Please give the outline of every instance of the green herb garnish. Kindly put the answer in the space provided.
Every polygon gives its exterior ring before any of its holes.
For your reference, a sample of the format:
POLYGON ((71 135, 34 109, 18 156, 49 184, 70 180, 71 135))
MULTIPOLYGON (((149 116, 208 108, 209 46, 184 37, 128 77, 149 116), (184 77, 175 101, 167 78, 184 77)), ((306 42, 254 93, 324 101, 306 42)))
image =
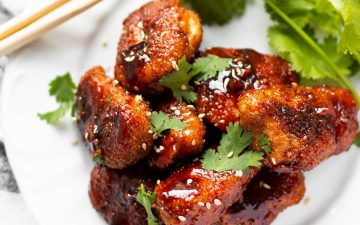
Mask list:
POLYGON ((151 209, 152 205, 155 201, 156 197, 156 193, 152 192, 153 193, 146 192, 143 184, 141 184, 139 188, 139 190, 136 196, 136 200, 144 207, 147 214, 147 219, 148 225, 158 225, 157 220, 153 213, 151 209))
POLYGON ((360 131, 357 135, 357 136, 354 143, 355 143, 356 146, 360 147, 360 131))
POLYGON ((76 86, 71 77, 70 72, 65 74, 57 77, 49 83, 50 88, 49 91, 50 96, 55 96, 56 102, 59 103, 59 107, 56 110, 44 113, 37 113, 40 119, 45 121, 50 124, 55 124, 60 119, 65 116, 67 112, 71 110, 73 106, 75 98, 75 90, 76 86))
POLYGON ((271 152, 271 148, 269 139, 268 138, 265 134, 261 133, 260 134, 258 140, 259 147, 266 153, 269 154, 271 152))
POLYGON ((246 4, 246 0, 182 0, 183 3, 189 3, 192 7, 199 15, 201 19, 204 24, 223 24, 227 22, 234 16, 239 16, 244 13, 246 4))
POLYGON ((161 133, 166 130, 170 129, 175 130, 180 130, 184 129, 187 125, 187 124, 181 121, 177 118, 175 117, 171 118, 166 114, 160 111, 161 112, 152 112, 151 118, 151 122, 150 127, 153 132, 159 137, 163 136, 162 135, 161 133))
POLYGON ((290 1, 276 0, 265 0, 268 11, 277 24, 269 28, 268 34, 270 46, 280 55, 291 63, 293 68, 301 74, 302 78, 317 80, 318 79, 330 79, 340 86, 345 86, 351 91, 355 98, 359 106, 360 104, 360 98, 355 89, 347 79, 346 76, 352 73, 351 68, 357 62, 360 46, 357 35, 360 34, 359 20, 354 20, 359 14, 353 15, 356 10, 360 10, 360 3, 352 0, 345 0, 340 12, 327 0, 290 1), (350 55, 345 54, 347 51, 354 54, 350 55), (349 6, 350 3, 354 3, 354 5, 349 6))
POLYGON ((175 98, 180 101, 184 100, 188 102, 193 102, 197 99, 197 95, 194 91, 194 88, 188 83, 194 78, 197 80, 204 80, 216 76, 217 72, 225 70, 230 66, 229 63, 232 60, 228 58, 221 58, 217 56, 209 54, 205 57, 201 57, 195 60, 193 64, 188 63, 185 56, 181 58, 177 64, 177 69, 168 75, 161 78, 159 83, 163 86, 170 88, 175 98))
POLYGON ((252 141, 252 133, 244 131, 241 127, 237 121, 235 124, 230 124, 227 128, 227 134, 223 135, 220 144, 216 152, 214 149, 208 149, 203 156, 201 160, 202 166, 205 169, 220 172, 231 170, 240 170, 244 172, 248 171, 250 166, 257 167, 261 166, 261 162, 259 161, 263 159, 263 152, 256 152, 248 150, 244 152, 245 149, 251 145, 252 141))

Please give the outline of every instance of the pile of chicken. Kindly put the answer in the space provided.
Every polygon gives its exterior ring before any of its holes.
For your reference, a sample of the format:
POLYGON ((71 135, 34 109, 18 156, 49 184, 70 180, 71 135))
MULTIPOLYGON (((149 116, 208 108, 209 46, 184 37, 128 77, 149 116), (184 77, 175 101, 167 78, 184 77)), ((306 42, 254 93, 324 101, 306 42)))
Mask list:
MULTIPOLYGON (((102 67, 93 67, 81 79, 77 93, 77 121, 85 142, 93 157, 102 157, 103 165, 97 164, 92 172, 89 194, 93 207, 100 212, 109 224, 120 225, 146 225, 147 211, 134 199, 139 187, 142 183, 148 192, 156 192, 156 199, 151 209, 158 218, 159 224, 173 225, 177 224, 204 225, 218 224, 229 225, 270 224, 282 210, 301 201, 305 190, 303 171, 310 170, 329 157, 347 150, 354 140, 357 130, 357 107, 352 95, 346 89, 322 86, 302 87, 297 84, 299 78, 287 62, 278 57, 258 53, 254 50, 213 48, 198 52, 202 36, 202 29, 199 18, 194 12, 184 9, 178 0, 152 1, 130 14, 124 22, 119 45, 114 79, 107 77, 102 67), (264 156, 261 168, 252 168, 246 174, 235 171, 216 172, 204 169, 196 158, 210 146, 216 146, 229 123, 239 123, 244 129, 253 133, 254 141, 262 132, 269 138, 272 151, 264 156), (184 55, 190 63, 197 57, 202 57, 209 54, 233 59, 227 73, 218 73, 217 77, 195 84, 198 98, 194 105, 173 99, 171 92, 157 83, 160 79, 177 69, 177 63, 184 55), (187 127, 182 130, 167 130, 161 138, 154 135, 149 126, 152 111, 161 111, 186 123, 187 127)), ((255 140, 252 149, 261 151, 255 140)))

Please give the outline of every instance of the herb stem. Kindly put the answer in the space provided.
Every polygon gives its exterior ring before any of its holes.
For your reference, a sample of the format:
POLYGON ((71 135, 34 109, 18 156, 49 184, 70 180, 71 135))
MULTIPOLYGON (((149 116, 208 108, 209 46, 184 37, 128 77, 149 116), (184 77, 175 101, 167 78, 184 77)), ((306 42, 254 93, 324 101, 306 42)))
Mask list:
POLYGON ((265 0, 266 4, 270 7, 293 29, 318 53, 333 70, 337 75, 339 77, 332 77, 333 80, 338 83, 339 83, 340 80, 352 93, 356 101, 358 106, 360 106, 360 97, 353 86, 350 83, 346 78, 344 74, 342 74, 338 67, 334 64, 324 51, 317 45, 315 41, 304 32, 294 21, 290 18, 279 8, 271 1, 273 0, 265 0))

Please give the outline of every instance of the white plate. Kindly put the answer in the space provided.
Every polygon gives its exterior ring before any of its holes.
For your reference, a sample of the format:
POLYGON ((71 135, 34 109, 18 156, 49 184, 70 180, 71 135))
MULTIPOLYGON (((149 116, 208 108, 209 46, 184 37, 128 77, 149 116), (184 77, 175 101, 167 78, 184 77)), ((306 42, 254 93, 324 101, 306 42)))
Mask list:
MULTIPOLYGON (((80 16, 65 24, 30 46, 14 54, 10 64, 7 68, 2 89, 1 105, 3 113, 4 137, 8 156, 24 198, 40 225, 77 225, 86 224, 99 225, 105 223, 91 207, 87 192, 90 172, 93 166, 87 151, 82 144, 72 145, 72 139, 80 140, 77 129, 69 117, 58 126, 50 126, 38 119, 36 113, 43 112, 56 107, 54 100, 48 96, 48 84, 56 75, 70 71, 77 82, 84 71, 94 65, 101 64, 112 73, 116 52, 116 47, 124 17, 147 0, 125 1, 107 0, 80 16), (107 48, 101 45, 105 39, 108 43, 107 48)), ((277 218, 274 224, 281 225, 316 224, 359 224, 358 203, 360 196, 360 168, 358 164, 359 150, 354 147, 348 152, 331 158, 312 171, 306 173, 306 198, 311 199, 308 204, 301 203, 288 209, 277 218)), ((248 7, 245 16, 233 21, 224 27, 205 27, 204 34, 203 48, 213 46, 252 48, 262 52, 271 52, 267 44, 266 29, 270 23, 269 19, 262 6, 262 1, 257 1, 248 7)), ((360 90, 359 76, 356 82, 358 90, 360 90)))

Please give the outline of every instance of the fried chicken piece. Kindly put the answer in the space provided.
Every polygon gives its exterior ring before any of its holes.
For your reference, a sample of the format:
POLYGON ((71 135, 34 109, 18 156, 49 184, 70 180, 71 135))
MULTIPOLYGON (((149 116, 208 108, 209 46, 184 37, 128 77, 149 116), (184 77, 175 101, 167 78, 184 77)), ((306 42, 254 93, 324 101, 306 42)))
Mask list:
POLYGON ((78 111, 77 118, 78 126, 84 138, 85 143, 91 151, 93 157, 102 157, 107 166, 120 169, 133 164, 147 155, 152 147, 153 142, 152 135, 148 133, 150 118, 150 109, 148 103, 139 95, 133 95, 129 93, 111 79, 106 76, 103 67, 94 67, 85 74, 81 79, 78 88, 76 102, 78 111))
POLYGON ((259 150, 258 142, 257 140, 260 133, 263 133, 269 138, 272 150, 264 162, 268 166, 280 171, 303 170, 309 170, 313 168, 322 161, 333 155, 346 150, 350 147, 356 136, 358 126, 357 117, 358 109, 353 96, 346 89, 321 86, 315 87, 306 87, 280 85, 271 88, 260 90, 252 90, 244 91, 239 98, 240 124, 246 130, 253 132, 255 139, 253 148, 259 150))
POLYGON ((189 10, 185 10, 182 5, 178 0, 156 0, 146 4, 139 9, 130 14, 123 24, 124 26, 121 37, 119 42, 117 60, 115 68, 115 76, 126 89, 143 93, 158 93, 164 90, 158 83, 160 78, 170 73, 174 70, 175 64, 185 55, 189 60, 197 50, 201 42, 202 36, 202 29, 200 20, 197 14, 189 10))
POLYGON ((148 176, 143 168, 139 167, 133 167, 122 170, 116 170, 105 167, 106 166, 96 165, 91 174, 91 178, 89 190, 89 194, 91 202, 94 208, 101 213, 104 218, 109 224, 116 225, 147 225, 147 215, 143 206, 138 203, 135 198, 140 185, 144 184, 145 189, 152 192, 156 182, 148 176))
POLYGON ((305 191, 304 176, 301 172, 287 173, 282 173, 272 172, 268 169, 262 169, 250 182, 247 187, 242 199, 239 203, 235 203, 232 207, 228 208, 218 224, 225 225, 235 225, 239 224, 244 225, 269 225, 277 216, 283 210, 292 205, 299 203, 303 197, 305 191))
POLYGON ((177 101, 176 100, 172 100, 165 103, 163 103, 159 106, 158 110, 164 112, 171 117, 176 117, 183 122, 187 124, 187 127, 180 131, 174 130, 170 130, 165 133, 161 138, 159 146, 156 146, 157 151, 152 151, 148 159, 151 167, 158 169, 164 169, 173 164, 174 160, 180 159, 184 159, 197 154, 201 152, 203 148, 203 140, 205 133, 205 127, 201 120, 196 113, 195 108, 191 105, 187 105, 186 103, 177 101))
POLYGON ((155 189, 157 196, 154 206, 163 222, 168 225, 184 224, 195 225, 199 225, 212 224, 219 221, 221 214, 229 207, 241 198, 243 192, 246 186, 258 169, 250 169, 250 173, 244 174, 235 171, 221 172, 209 171, 202 168, 200 163, 194 163, 185 166, 175 172, 167 179, 156 186, 155 189))
POLYGON ((205 51, 204 55, 212 54, 224 58, 233 58, 231 66, 227 71, 221 72, 216 77, 201 83, 198 88, 198 95, 197 108, 199 113, 205 113, 205 120, 219 128, 224 132, 229 123, 234 123, 239 120, 239 111, 237 105, 238 98, 243 90, 256 89, 260 89, 279 84, 290 84, 298 81, 298 76, 290 67, 288 63, 279 57, 259 53, 253 50, 247 49, 237 49, 213 48, 205 51))

